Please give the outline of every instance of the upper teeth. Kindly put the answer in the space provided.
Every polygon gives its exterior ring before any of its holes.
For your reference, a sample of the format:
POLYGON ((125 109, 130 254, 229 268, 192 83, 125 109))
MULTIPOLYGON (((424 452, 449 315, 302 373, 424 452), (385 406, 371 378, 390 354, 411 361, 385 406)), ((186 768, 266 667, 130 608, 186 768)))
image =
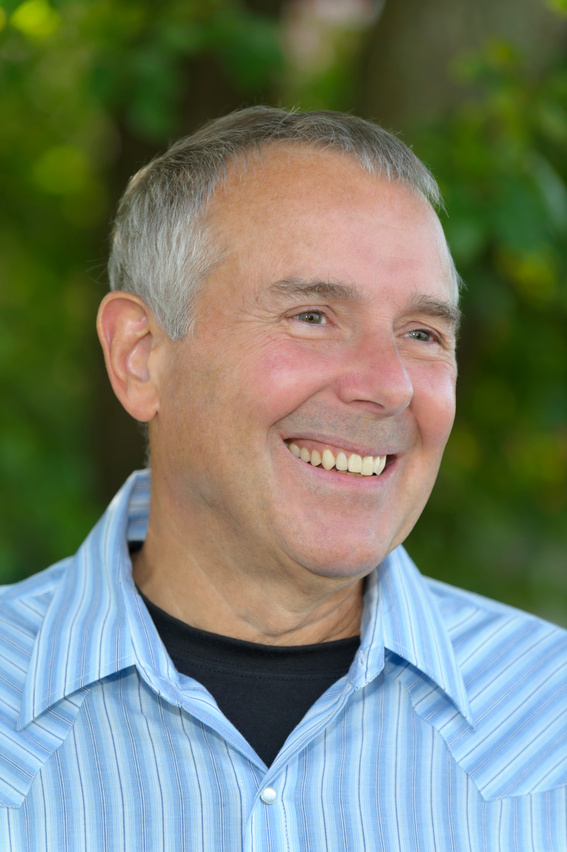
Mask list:
POLYGON ((364 476, 379 475, 385 467, 387 456, 362 456, 355 453, 347 454, 341 450, 336 456, 330 449, 325 449, 321 455, 317 450, 311 451, 294 443, 288 443, 288 448, 298 458, 314 466, 322 465, 327 470, 334 468, 340 471, 347 471, 353 473, 358 473, 364 476))

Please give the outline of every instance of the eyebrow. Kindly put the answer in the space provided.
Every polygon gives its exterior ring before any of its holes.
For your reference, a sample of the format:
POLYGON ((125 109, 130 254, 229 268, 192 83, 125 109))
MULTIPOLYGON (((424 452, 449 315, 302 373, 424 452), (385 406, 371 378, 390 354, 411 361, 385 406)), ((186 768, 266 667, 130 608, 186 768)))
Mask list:
MULTIPOLYGON (((293 277, 276 281, 270 285, 269 291, 285 296, 310 295, 336 300, 352 302, 360 301, 360 296, 355 287, 342 283, 333 283, 315 279, 311 280, 293 277)), ((428 295, 415 295, 409 302, 405 309, 404 313, 416 313, 445 320, 456 335, 459 329, 462 318, 462 311, 451 302, 428 295)))
POLYGON ((462 320, 462 313, 460 309, 451 302, 425 295, 419 295, 411 299, 406 309, 406 313, 415 312, 432 317, 444 319, 451 327, 454 333, 457 334, 462 320))
POLYGON ((324 297, 335 300, 351 301, 360 301, 359 295, 354 287, 344 284, 334 283, 318 280, 308 280, 296 277, 286 278, 270 284, 269 291, 286 296, 309 295, 324 297))

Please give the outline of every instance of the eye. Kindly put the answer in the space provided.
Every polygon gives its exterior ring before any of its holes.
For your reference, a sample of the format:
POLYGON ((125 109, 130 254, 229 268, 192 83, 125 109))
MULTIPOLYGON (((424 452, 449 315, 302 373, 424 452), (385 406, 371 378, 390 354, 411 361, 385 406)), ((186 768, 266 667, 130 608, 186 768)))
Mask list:
POLYGON ((417 329, 410 332, 409 331, 407 336, 415 340, 426 342, 438 342, 438 338, 431 332, 427 330, 423 329, 417 329))
POLYGON ((327 319, 324 313, 320 311, 316 311, 305 311, 298 314, 296 316, 297 319, 302 322, 308 324, 318 325, 326 323, 327 319))

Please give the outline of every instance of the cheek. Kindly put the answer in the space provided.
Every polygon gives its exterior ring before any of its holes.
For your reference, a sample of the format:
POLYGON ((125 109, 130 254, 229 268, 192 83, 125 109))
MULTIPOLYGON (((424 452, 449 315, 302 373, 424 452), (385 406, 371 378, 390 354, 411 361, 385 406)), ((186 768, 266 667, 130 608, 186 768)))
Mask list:
POLYGON ((425 444, 442 452, 450 434, 455 415, 455 393, 456 377, 455 370, 447 365, 437 365, 433 369, 421 371, 414 383, 414 395, 412 407, 425 444))
POLYGON ((255 357, 244 358, 240 365, 239 374, 240 400, 244 401, 251 415, 271 424, 285 417, 328 384, 332 379, 332 366, 330 359, 318 352, 312 352, 304 346, 300 348, 286 341, 285 344, 267 347, 259 351, 255 357))

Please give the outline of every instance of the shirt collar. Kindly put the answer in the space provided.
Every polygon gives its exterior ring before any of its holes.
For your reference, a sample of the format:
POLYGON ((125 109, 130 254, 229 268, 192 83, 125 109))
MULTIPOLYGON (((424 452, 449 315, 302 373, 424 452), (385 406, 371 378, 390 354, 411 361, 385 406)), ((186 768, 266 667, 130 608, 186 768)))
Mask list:
POLYGON ((132 600, 136 597, 127 542, 138 534, 143 541, 146 535, 150 484, 149 472, 144 471, 133 474, 114 498, 103 516, 68 565, 57 586, 34 645, 23 693, 19 724, 21 729, 60 699, 93 682, 136 663, 136 654, 129 623, 132 600))
MULTIPOLYGON (((24 688, 19 727, 24 727, 51 705, 79 689, 135 664, 150 685, 168 701, 178 703, 174 686, 178 676, 162 644, 155 641, 155 628, 136 591, 132 578, 128 542, 145 540, 149 510, 151 480, 149 471, 138 471, 130 477, 111 503, 103 517, 80 548, 57 587, 36 640, 24 688)), ((384 648, 396 654, 439 686, 469 722, 471 714, 466 691, 446 628, 429 589, 403 548, 398 546, 367 579, 361 631, 361 642, 353 685, 360 686, 374 678, 384 667, 384 648)))
POLYGON ((360 685, 374 679, 384 666, 384 649, 396 655, 438 686, 471 725, 473 720, 467 692, 448 632, 436 602, 426 582, 402 546, 398 546, 367 579, 361 630, 360 662, 357 675, 360 685))

